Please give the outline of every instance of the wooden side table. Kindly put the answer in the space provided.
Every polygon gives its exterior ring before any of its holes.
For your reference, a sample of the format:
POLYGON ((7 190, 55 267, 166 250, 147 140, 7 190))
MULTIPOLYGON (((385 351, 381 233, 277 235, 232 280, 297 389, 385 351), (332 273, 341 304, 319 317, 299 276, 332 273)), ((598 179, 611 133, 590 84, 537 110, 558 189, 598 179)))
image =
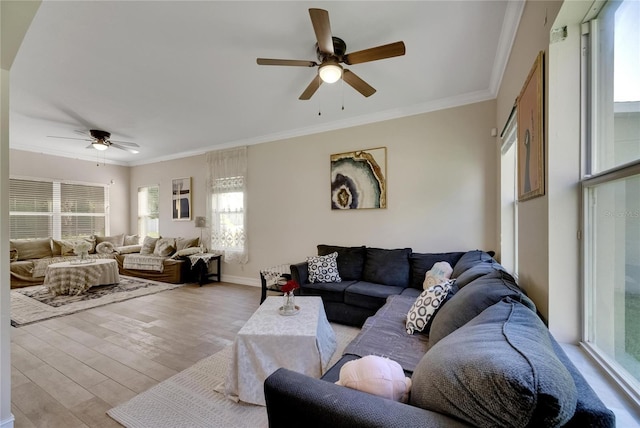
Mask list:
POLYGON ((191 269, 196 271, 199 284, 201 286, 209 282, 221 282, 221 255, 210 253, 201 253, 188 256, 191 263, 191 269), (209 272, 210 264, 212 260, 216 260, 216 272, 209 272))

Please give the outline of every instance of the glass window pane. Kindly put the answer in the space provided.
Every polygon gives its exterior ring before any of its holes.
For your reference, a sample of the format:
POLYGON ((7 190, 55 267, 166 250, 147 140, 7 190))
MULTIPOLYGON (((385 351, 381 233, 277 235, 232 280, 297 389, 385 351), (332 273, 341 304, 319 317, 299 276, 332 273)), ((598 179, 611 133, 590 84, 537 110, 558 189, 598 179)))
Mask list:
POLYGON ((593 135, 592 160, 592 173, 598 173, 640 159, 640 24, 640 2, 632 0, 608 2, 596 20, 597 28, 595 51, 593 57, 595 61, 593 74, 596 78, 593 103, 592 130, 593 135))
POLYGON ((636 175, 629 178, 608 182, 590 188, 587 196, 589 209, 587 215, 590 237, 588 244, 588 260, 591 295, 589 302, 590 319, 588 341, 596 345, 598 349, 632 376, 636 381, 640 381, 640 299, 640 176, 636 175))

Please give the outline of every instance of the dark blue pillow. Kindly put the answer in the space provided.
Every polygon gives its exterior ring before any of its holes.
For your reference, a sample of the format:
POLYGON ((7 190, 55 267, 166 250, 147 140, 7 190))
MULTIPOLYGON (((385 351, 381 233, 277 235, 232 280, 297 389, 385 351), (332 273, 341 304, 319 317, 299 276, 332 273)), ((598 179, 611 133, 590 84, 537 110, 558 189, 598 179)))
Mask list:
POLYGON ((449 335, 429 350, 418 364, 412 375, 411 405, 454 416, 475 426, 490 427, 552 427, 562 426, 569 421, 575 412, 577 400, 577 389, 571 374, 555 353, 549 331, 535 313, 520 303, 508 298, 491 306, 464 326, 449 335))
POLYGON ((409 258, 412 252, 411 248, 397 249, 388 249, 366 248, 366 256, 362 280, 369 282, 406 288, 409 284, 410 270, 409 258))
POLYGON ((411 287, 422 290, 426 272, 430 270, 436 262, 446 261, 453 267, 465 253, 461 252, 450 252, 448 253, 412 253, 410 257, 411 273, 411 287))
POLYGON ((355 247, 345 247, 320 244, 317 247, 318 255, 322 256, 330 254, 334 252, 338 252, 337 262, 338 272, 342 280, 361 280, 364 267, 366 252, 365 246, 355 247))

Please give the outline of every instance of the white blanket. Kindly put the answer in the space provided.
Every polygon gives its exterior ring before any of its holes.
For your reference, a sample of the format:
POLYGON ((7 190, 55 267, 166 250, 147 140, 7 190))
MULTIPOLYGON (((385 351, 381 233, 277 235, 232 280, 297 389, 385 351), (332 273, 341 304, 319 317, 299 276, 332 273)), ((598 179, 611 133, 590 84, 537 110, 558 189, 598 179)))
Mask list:
POLYGON ((124 269, 130 269, 163 272, 164 264, 165 257, 150 255, 131 254, 127 254, 124 258, 123 265, 124 269))

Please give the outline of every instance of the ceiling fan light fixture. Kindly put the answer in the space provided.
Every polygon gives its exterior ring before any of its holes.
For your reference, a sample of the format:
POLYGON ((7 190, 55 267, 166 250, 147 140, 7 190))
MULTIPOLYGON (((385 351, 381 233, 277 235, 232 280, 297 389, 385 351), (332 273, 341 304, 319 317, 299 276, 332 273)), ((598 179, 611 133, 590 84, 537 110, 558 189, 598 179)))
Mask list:
POLYGON ((333 63, 326 63, 328 64, 321 65, 319 69, 319 75, 323 82, 328 83, 334 83, 339 80, 342 76, 342 68, 339 64, 333 63))
POLYGON ((94 141, 92 144, 93 148, 94 148, 97 150, 102 151, 107 150, 108 146, 104 142, 100 141, 94 141))

